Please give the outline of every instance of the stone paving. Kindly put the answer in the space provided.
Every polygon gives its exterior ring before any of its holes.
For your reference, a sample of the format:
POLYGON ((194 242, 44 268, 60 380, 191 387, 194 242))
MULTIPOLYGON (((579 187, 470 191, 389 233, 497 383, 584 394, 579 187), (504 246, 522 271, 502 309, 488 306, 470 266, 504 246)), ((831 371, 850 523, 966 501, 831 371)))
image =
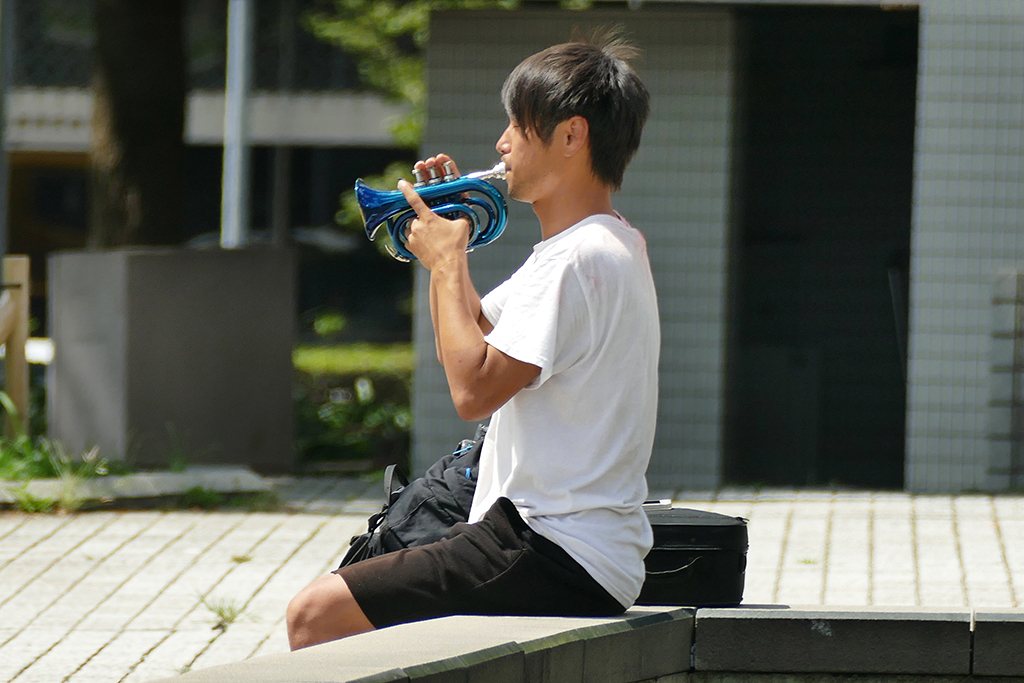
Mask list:
MULTIPOLYGON (((283 614, 288 601, 301 587, 336 565, 350 536, 364 529, 366 516, 380 507, 379 484, 356 480, 303 479, 278 481, 285 510, 272 513, 168 511, 96 512, 63 516, 0 512, 0 682, 142 682, 259 655, 287 651, 283 614), (231 624, 224 623, 232 609, 240 613, 231 624)), ((1024 496, 922 495, 899 493, 727 489, 708 493, 659 491, 651 497, 673 498, 677 504, 747 517, 750 539, 745 604, 1020 607, 1024 586, 1024 496)))

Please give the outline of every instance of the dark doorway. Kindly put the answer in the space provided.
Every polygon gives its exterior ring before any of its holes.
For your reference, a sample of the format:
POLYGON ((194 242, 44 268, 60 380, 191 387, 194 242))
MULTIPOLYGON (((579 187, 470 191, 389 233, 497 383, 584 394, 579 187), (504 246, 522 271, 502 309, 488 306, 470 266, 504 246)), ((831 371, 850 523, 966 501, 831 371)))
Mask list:
POLYGON ((888 11, 876 8, 785 8, 749 8, 739 11, 734 225, 726 433, 725 479, 735 483, 803 486, 828 484, 880 488, 902 488, 904 467, 906 278, 910 239, 918 32, 918 11, 888 11))

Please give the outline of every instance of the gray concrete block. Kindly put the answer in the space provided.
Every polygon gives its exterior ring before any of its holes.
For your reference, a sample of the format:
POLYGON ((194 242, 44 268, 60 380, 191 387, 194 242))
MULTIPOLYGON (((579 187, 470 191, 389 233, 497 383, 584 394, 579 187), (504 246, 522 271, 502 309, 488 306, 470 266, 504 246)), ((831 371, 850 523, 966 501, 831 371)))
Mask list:
POLYGON ((576 631, 577 637, 584 642, 584 656, 583 679, 586 683, 605 681, 609 683, 642 680, 689 670, 689 657, 692 640, 694 609, 668 607, 634 607, 619 621, 585 627, 576 631))
POLYGON ((459 656, 424 664, 403 667, 410 683, 524 683, 524 657, 521 649, 516 643, 507 643, 498 646, 471 651, 459 656))
POLYGON ((191 464, 239 464, 269 473, 293 469, 292 397, 295 302, 295 258, 291 251, 263 249, 209 251, 149 248, 53 254, 49 261, 50 331, 56 351, 50 369, 50 433, 76 452, 99 445, 102 456, 123 458, 140 467, 167 467, 173 455, 182 451, 191 464))
POLYGON ((762 608, 698 609, 695 628, 695 667, 697 671, 824 673, 964 675, 970 672, 970 615, 968 611, 919 608, 905 611, 855 607, 838 608, 770 606, 762 608))
POLYGON ((639 680, 641 639, 638 632, 625 621, 597 625, 579 629, 578 635, 584 643, 584 656, 583 679, 586 683, 613 683, 639 680))
POLYGON ((980 610, 975 612, 974 622, 973 674, 977 676, 1024 676, 1024 610, 980 610))
POLYGON ((657 618, 642 626, 641 632, 640 671, 641 678, 653 678, 690 671, 690 653, 693 642, 695 609, 687 608, 677 609, 657 614, 657 618))
POLYGON ((578 633, 571 631, 556 634, 521 643, 524 653, 524 674, 525 680, 535 683, 584 683, 583 674, 584 668, 585 646, 578 633))

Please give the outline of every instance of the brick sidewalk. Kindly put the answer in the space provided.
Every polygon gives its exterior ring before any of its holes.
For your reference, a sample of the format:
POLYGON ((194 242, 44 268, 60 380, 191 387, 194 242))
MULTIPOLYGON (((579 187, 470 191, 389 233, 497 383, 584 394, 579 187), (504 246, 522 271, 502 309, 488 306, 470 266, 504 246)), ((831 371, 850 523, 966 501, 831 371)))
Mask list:
MULTIPOLYGON (((68 516, 43 516, 0 512, 0 680, 21 683, 144 681, 287 649, 283 618, 286 603, 300 588, 335 565, 349 537, 364 528, 366 516, 379 507, 376 483, 299 479, 282 488, 286 513, 99 512, 68 516), (217 628, 218 617, 198 598, 202 594, 210 605, 228 604, 243 612, 233 624, 217 628)), ((726 490, 711 494, 655 492, 682 505, 742 516, 751 520, 745 603, 1020 607, 1024 585, 1024 497, 943 496, 878 493, 726 490)))

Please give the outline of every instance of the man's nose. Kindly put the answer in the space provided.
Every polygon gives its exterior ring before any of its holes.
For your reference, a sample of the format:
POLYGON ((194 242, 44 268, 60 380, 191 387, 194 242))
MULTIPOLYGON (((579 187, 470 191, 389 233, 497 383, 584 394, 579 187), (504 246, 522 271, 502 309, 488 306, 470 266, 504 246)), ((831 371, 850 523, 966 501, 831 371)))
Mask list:
POLYGON ((496 143, 495 150, 500 154, 505 154, 509 152, 507 139, 508 137, 508 129, 506 129, 499 138, 496 143))

